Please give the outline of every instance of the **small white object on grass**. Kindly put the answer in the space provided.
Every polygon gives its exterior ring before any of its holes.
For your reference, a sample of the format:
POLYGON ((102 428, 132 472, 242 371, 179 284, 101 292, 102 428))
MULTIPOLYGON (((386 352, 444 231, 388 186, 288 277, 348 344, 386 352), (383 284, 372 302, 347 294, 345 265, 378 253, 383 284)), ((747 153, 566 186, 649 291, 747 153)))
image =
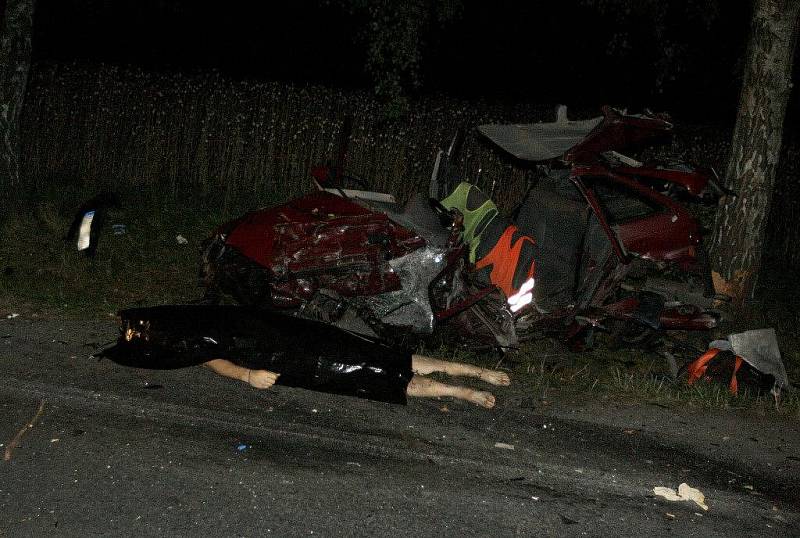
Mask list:
POLYGON ((87 211, 84 215, 80 224, 77 245, 77 250, 82 251, 89 248, 91 241, 91 228, 93 219, 95 215, 95 211, 87 211))
POLYGON ((180 234, 176 236, 176 240, 178 244, 183 245, 188 244, 188 240, 183 236, 180 234))
POLYGON ((514 445, 500 442, 496 442, 494 445, 495 448, 497 448, 509 450, 513 450, 515 449, 514 445))

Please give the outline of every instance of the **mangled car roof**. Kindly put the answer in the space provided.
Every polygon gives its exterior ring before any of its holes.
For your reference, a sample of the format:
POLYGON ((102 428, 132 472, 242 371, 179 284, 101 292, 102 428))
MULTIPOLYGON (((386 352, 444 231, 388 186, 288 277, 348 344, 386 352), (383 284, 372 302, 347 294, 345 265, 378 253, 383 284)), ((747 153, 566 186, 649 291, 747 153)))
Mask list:
POLYGON ((603 116, 590 119, 576 121, 568 120, 562 120, 548 123, 516 124, 505 125, 497 124, 480 125, 478 131, 500 147, 518 159, 529 161, 540 161, 558 158, 585 139, 591 131, 603 121, 603 116))

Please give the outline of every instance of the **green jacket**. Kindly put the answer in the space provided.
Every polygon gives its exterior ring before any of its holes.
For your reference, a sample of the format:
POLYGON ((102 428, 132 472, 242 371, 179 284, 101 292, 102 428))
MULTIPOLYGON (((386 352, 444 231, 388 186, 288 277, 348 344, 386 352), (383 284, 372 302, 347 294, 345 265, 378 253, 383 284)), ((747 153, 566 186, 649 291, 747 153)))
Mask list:
POLYGON ((498 215, 497 207, 491 199, 476 186, 462 181, 452 193, 441 201, 442 205, 448 209, 456 209, 462 213, 464 220, 463 242, 469 246, 469 262, 475 264, 483 234, 489 225, 498 215))

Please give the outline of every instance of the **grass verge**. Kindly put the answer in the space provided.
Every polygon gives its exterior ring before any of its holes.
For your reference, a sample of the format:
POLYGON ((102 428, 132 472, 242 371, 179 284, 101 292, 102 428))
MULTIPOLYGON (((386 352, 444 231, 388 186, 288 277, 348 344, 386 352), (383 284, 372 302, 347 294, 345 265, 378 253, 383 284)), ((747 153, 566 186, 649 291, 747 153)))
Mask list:
POLYGON ((281 198, 277 195, 259 200, 164 199, 152 191, 122 194, 119 208, 110 208, 101 233, 95 258, 90 258, 77 251, 75 243, 64 239, 77 207, 95 193, 81 192, 58 196, 48 195, 21 201, 0 221, 0 313, 27 312, 42 316, 74 318, 91 318, 106 317, 125 307, 181 302, 197 298, 202 292, 197 286, 199 254, 202 242, 218 225, 248 209, 275 202, 281 198), (124 224, 126 231, 121 235, 113 235, 111 224, 124 224), (179 235, 188 241, 181 245, 177 239, 179 235))

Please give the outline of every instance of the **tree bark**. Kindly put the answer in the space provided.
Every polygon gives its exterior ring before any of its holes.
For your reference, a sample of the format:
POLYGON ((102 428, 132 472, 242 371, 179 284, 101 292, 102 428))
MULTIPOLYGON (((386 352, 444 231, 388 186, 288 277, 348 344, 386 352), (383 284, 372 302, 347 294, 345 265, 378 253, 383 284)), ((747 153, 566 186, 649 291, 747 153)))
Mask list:
POLYGON ((0 35, 0 196, 6 195, 19 188, 20 176, 19 118, 24 98, 30 68, 32 44, 32 25, 35 0, 7 0, 3 21, 2 37, 0 35))
POLYGON ((782 141, 784 119, 791 90, 792 65, 797 38, 800 0, 755 0, 738 113, 726 176, 728 184, 739 195, 723 197, 717 212, 711 243, 712 274, 717 291, 731 296, 739 304, 753 295, 761 265, 765 235, 782 141))

